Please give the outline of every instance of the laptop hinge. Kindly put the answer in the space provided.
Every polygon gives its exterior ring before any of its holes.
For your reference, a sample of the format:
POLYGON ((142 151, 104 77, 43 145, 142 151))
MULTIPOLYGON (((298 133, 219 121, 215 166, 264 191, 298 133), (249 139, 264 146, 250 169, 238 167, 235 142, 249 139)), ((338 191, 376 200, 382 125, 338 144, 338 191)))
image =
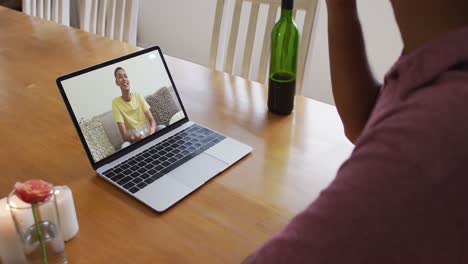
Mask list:
POLYGON ((113 167, 108 164, 106 164, 96 169, 97 172, 100 173, 104 172, 113 167))

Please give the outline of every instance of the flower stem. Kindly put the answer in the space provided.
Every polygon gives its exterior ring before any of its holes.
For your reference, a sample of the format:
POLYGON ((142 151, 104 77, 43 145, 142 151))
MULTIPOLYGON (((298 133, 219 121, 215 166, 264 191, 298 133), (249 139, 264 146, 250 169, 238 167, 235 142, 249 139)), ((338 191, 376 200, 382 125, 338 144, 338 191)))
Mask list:
POLYGON ((32 204, 32 209, 34 220, 34 222, 36 229, 41 248, 42 257, 43 259, 43 263, 46 264, 48 263, 47 258, 46 252, 45 241, 43 240, 42 235, 41 229, 39 225, 38 220, 36 208, 36 204, 32 204))

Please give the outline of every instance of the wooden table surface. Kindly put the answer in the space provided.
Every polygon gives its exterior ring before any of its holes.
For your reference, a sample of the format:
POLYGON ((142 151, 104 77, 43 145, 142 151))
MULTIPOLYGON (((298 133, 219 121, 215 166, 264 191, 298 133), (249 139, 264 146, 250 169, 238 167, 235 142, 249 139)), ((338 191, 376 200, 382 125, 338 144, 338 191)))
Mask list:
POLYGON ((306 207, 332 181, 339 166, 350 154, 352 146, 344 137, 343 128, 334 107, 297 95, 295 113, 285 117, 269 114, 266 107, 267 91, 263 85, 182 60, 166 56, 174 80, 191 119, 252 146, 254 150, 251 154, 164 213, 158 214, 97 176, 90 165, 55 83, 58 76, 135 51, 137 47, 89 34, 82 31, 32 18, 21 13, 0 7, 0 143, 0 197, 7 196, 15 182, 33 178, 40 178, 58 185, 68 185, 73 191, 80 229, 78 235, 66 244, 66 252, 70 263, 238 263, 280 229, 297 213, 306 207))

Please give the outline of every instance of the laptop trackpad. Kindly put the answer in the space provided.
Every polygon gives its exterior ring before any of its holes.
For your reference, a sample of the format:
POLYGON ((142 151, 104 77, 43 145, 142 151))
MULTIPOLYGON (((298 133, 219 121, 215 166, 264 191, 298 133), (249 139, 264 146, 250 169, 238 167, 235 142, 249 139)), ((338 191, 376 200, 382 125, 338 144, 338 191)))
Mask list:
POLYGON ((192 192, 192 189, 182 184, 175 180, 170 178, 166 175, 146 187, 135 194, 135 197, 139 199, 157 211, 161 212, 165 210, 170 206, 192 192))
POLYGON ((232 164, 234 163, 252 151, 251 147, 242 143, 231 138, 227 138, 210 148, 204 153, 206 153, 226 162, 232 164))
POLYGON ((202 153, 195 157, 176 169, 170 172, 167 176, 173 179, 190 188, 197 188, 227 168, 228 164, 222 161, 204 153, 202 153))

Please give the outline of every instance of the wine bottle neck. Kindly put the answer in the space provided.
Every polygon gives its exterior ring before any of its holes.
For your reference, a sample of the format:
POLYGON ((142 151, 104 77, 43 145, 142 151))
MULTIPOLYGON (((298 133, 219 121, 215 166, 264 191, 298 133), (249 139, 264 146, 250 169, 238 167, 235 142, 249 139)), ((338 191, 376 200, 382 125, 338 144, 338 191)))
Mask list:
POLYGON ((293 17, 293 10, 291 9, 281 9, 281 19, 292 19, 293 17))
POLYGON ((281 13, 281 18, 284 19, 292 19, 293 9, 293 0, 282 0, 281 13))

